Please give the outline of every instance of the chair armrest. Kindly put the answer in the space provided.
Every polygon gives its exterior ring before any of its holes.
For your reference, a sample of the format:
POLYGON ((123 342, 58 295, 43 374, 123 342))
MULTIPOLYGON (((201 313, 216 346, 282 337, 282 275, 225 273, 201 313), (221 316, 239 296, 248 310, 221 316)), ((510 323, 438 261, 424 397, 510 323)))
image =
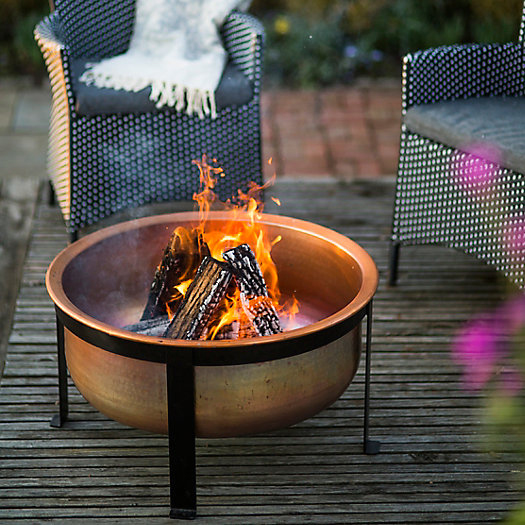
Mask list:
POLYGON ((264 30, 263 26, 259 20, 250 14, 238 12, 232 12, 225 21, 221 29, 221 35, 223 40, 223 44, 230 58, 242 72, 254 82, 255 90, 259 89, 264 40, 264 30))
MULTIPOLYGON (((73 91, 70 71, 71 51, 70 46, 66 43, 63 28, 59 14, 55 12, 46 17, 35 27, 34 34, 35 39, 42 53, 48 73, 53 97, 53 104, 52 115, 61 113, 63 119, 65 114, 62 110, 67 107, 69 112, 74 112, 75 98, 73 91)), ((61 123, 62 128, 65 128, 65 124, 61 123)), ((56 118, 52 117, 52 123, 56 118)))
POLYGON ((68 49, 63 37, 61 20, 57 13, 53 13, 46 17, 35 26, 34 35, 35 39, 42 50, 42 52, 47 51, 56 53, 68 49))
POLYGON ((402 107, 403 115, 412 105, 427 104, 454 99, 488 96, 516 96, 524 94, 524 70, 523 66, 524 48, 520 43, 509 43, 505 44, 474 44, 437 47, 406 55, 403 62, 403 84, 402 107))

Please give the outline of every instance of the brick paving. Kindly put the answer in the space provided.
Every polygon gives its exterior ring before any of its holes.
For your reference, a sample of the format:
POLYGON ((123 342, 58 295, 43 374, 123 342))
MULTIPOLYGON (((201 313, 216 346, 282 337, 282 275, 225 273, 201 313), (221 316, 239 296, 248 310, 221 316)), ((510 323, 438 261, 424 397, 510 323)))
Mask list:
MULTIPOLYGON (((261 114, 265 176, 317 178, 331 177, 341 179, 390 177, 395 174, 397 167, 400 126, 401 100, 400 82, 395 80, 373 81, 364 80, 351 86, 327 88, 317 91, 263 90, 261 105, 261 114), (266 164, 271 157, 272 165, 266 164)), ((45 160, 50 101, 49 84, 37 88, 26 81, 0 79, 0 179, 16 177, 45 178, 45 160)))
POLYGON ((371 83, 347 87, 328 88, 320 91, 263 91, 261 110, 262 118, 263 156, 265 161, 272 157, 272 166, 265 166, 265 175, 269 176, 274 172, 279 177, 302 177, 371 178, 394 175, 397 169, 400 127, 401 95, 398 82, 371 83))

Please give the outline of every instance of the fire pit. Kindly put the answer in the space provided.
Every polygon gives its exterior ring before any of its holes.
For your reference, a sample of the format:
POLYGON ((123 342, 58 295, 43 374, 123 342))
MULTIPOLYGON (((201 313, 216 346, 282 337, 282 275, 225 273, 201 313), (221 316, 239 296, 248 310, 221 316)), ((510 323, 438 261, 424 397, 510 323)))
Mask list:
MULTIPOLYGON (((52 263, 46 277, 47 289, 56 306, 58 337, 60 411, 51 424, 61 426, 67 418, 67 367, 76 386, 89 403, 112 419, 137 428, 170 435, 171 517, 195 517, 195 436, 212 438, 243 435, 286 427, 312 416, 333 403, 344 391, 356 373, 361 353, 361 320, 368 314, 367 343, 370 339, 371 306, 378 280, 377 270, 370 256, 356 243, 337 233, 317 225, 281 216, 263 215, 262 222, 271 235, 282 239, 271 252, 278 270, 282 295, 294 295, 301 305, 296 320, 296 327, 274 335, 235 340, 191 341, 136 334, 124 329, 140 317, 159 255, 176 226, 193 226, 199 221, 197 212, 188 212, 150 217, 109 227, 87 236, 63 250, 52 263)), ((220 231, 231 217, 223 212, 209 212, 208 227, 220 231)), ((369 352, 367 347, 365 398, 365 445, 370 453, 373 447, 367 439, 369 352)))

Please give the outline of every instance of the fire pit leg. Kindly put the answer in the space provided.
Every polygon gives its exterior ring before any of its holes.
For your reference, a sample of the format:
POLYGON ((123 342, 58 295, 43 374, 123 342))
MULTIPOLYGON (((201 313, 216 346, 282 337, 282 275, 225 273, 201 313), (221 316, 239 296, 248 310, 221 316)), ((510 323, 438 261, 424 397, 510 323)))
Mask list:
POLYGON ((388 286, 394 286, 397 284, 398 272, 399 259, 400 241, 391 241, 389 259, 388 286))
POLYGON ((193 356, 191 351, 178 350, 175 355, 168 356, 167 363, 168 432, 169 446, 170 494, 170 518, 194 519, 196 515, 196 473, 195 450, 195 393, 193 356))
POLYGON ((367 326, 366 337, 366 342, 365 346, 366 350, 365 367, 365 387, 364 410, 364 437, 363 441, 364 451, 366 454, 373 455, 379 453, 380 449, 380 443, 369 439, 369 416, 370 394, 370 378, 371 356, 371 345, 372 323, 372 299, 366 307, 367 326))
POLYGON ((52 417, 50 424, 53 427, 61 427, 67 419, 68 415, 68 401, 67 378, 67 368, 64 347, 64 326, 57 316, 56 320, 57 332, 57 345, 58 367, 59 404, 59 412, 52 417))

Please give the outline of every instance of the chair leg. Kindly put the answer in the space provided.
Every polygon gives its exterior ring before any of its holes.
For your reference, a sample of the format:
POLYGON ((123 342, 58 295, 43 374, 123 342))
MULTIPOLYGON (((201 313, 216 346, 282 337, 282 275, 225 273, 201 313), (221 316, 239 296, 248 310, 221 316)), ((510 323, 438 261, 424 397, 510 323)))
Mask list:
POLYGON ((53 185, 52 185, 51 181, 48 181, 48 203, 50 207, 55 207, 57 203, 56 196, 53 185))
POLYGON ((399 254, 400 245, 399 241, 392 240, 390 245, 389 264, 389 271, 388 286, 395 286, 397 283, 398 274, 399 254))

